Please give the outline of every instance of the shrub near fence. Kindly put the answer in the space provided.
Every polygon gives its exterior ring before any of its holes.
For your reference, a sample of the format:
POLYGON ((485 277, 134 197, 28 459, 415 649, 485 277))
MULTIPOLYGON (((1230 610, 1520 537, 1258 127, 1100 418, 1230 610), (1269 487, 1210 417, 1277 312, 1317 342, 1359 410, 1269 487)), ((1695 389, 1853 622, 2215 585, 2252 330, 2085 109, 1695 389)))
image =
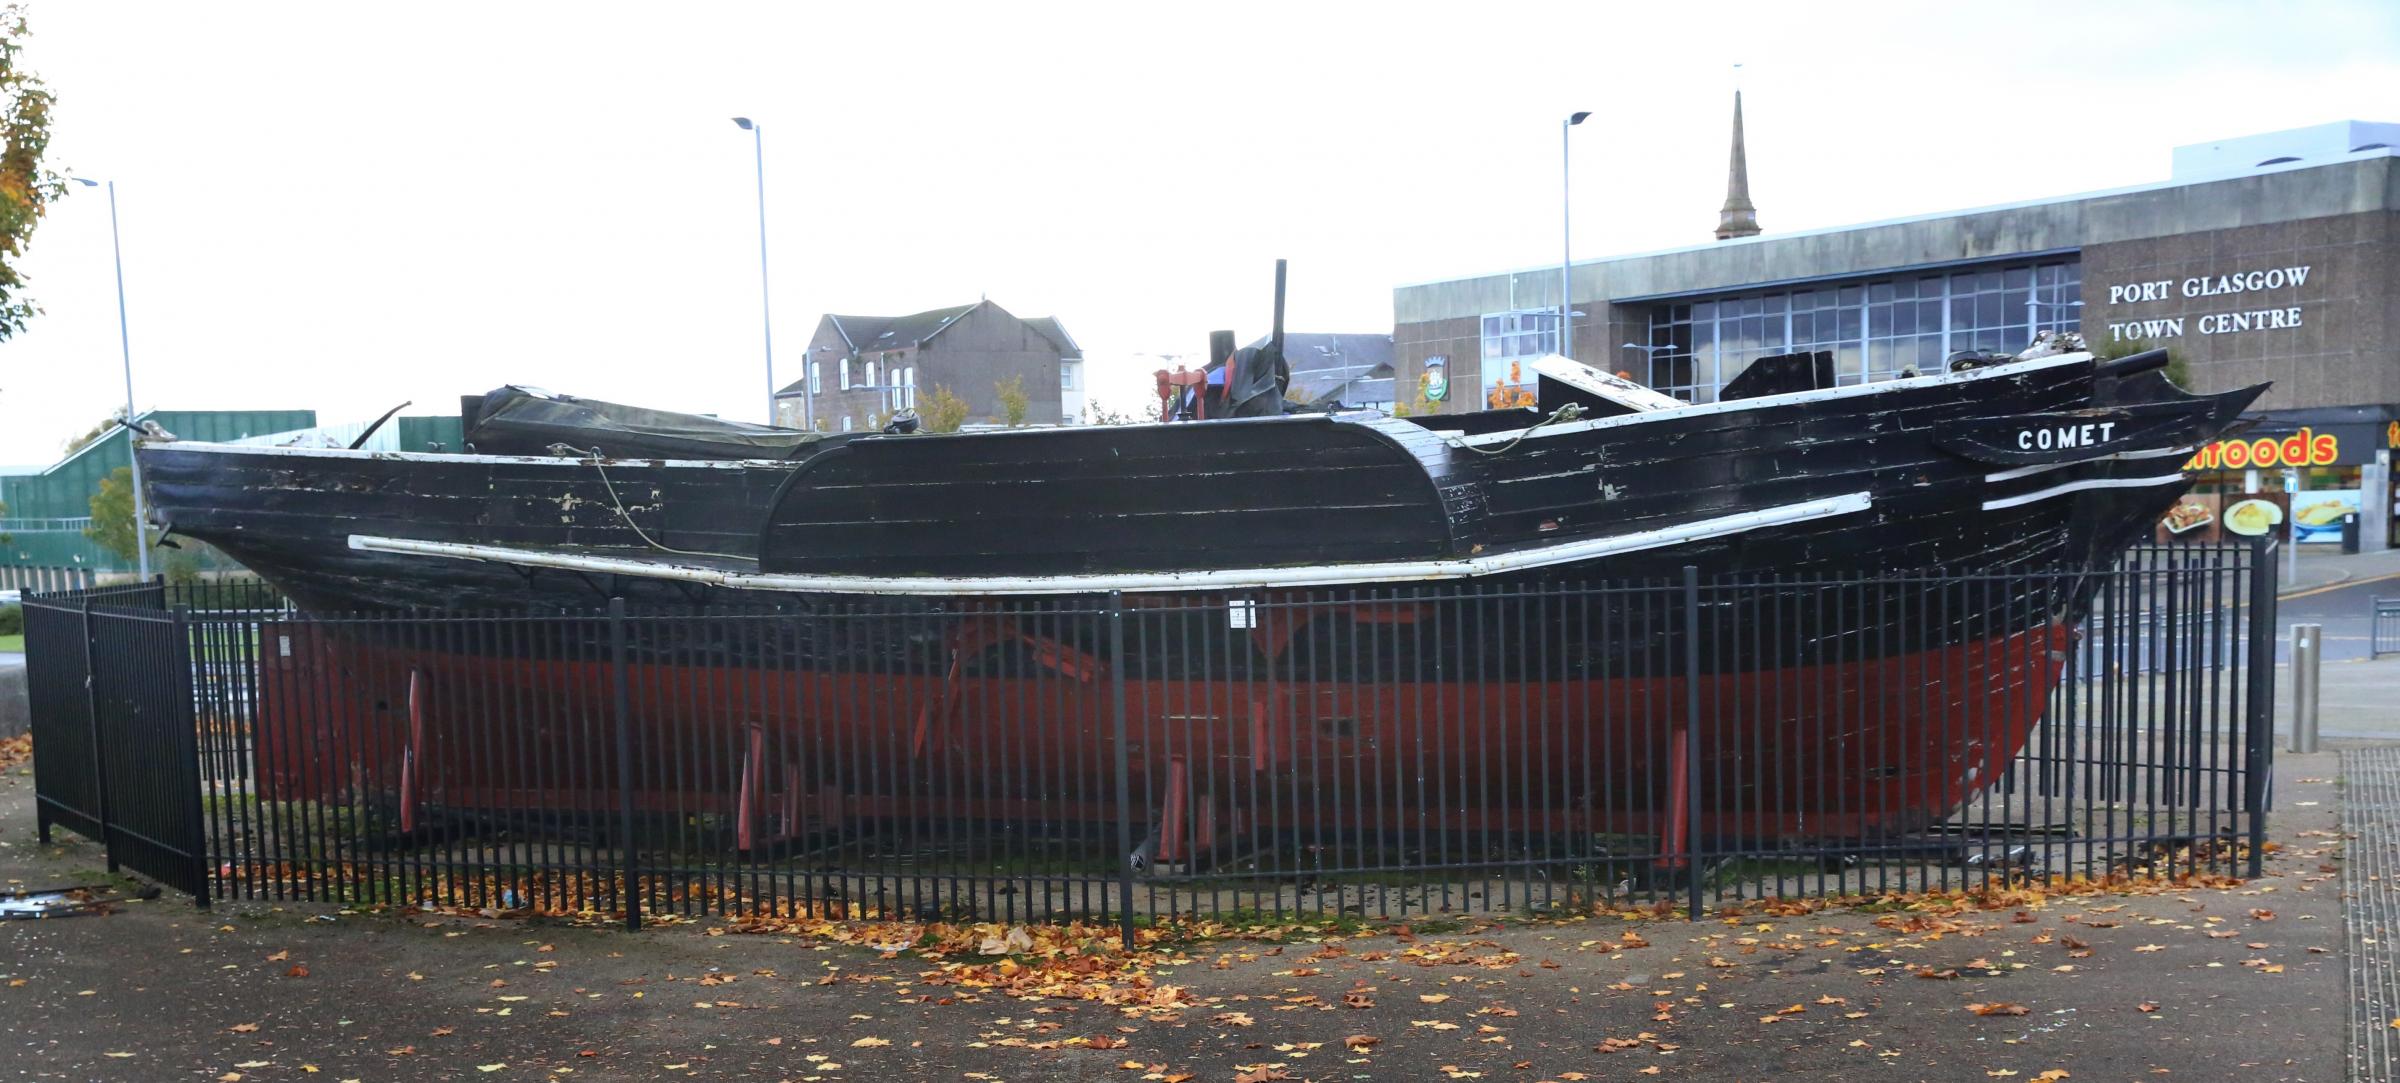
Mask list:
POLYGON ((1774 578, 1557 587, 1412 587, 1226 600, 1121 596, 1002 602, 836 599, 776 611, 301 615, 264 596, 106 592, 34 600, 31 627, 43 820, 123 844, 128 863, 201 896, 689 915, 745 913, 1142 921, 1192 914, 1374 915, 1678 905, 1693 914, 1746 898, 1965 888, 2018 877, 2255 872, 2264 823, 2272 665, 2272 566, 2256 548, 2140 549, 2109 573, 2007 572, 1853 580, 1774 578), (110 749, 130 739, 156 751, 138 763, 110 749), (129 784, 157 792, 135 807, 116 800, 129 784))

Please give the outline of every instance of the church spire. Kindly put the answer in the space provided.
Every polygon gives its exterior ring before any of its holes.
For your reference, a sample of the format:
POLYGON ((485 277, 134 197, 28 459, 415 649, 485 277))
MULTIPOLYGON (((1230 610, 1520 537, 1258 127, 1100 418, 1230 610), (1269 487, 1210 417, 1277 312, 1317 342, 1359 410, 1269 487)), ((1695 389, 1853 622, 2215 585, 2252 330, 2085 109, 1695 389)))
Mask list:
POLYGON ((1715 234, 1718 240, 1754 236, 1761 232, 1748 187, 1741 101, 1741 92, 1737 89, 1735 97, 1727 198, 1720 212, 1720 221, 1715 234))

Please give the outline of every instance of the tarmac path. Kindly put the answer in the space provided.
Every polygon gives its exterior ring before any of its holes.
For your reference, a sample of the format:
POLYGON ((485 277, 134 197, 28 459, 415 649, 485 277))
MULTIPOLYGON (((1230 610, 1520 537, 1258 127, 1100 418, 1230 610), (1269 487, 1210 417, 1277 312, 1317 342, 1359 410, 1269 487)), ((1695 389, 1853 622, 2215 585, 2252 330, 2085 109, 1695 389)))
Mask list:
MULTIPOLYGON (((1147 960, 1147 980, 1176 989, 1159 1008, 1010 998, 921 959, 785 936, 716 936, 691 926, 624 932, 467 915, 357 913, 308 903, 228 903, 204 913, 173 896, 95 917, 0 923, 0 1016, 10 1021, 0 1078, 151 1081, 632 1080, 1276 1080, 1921 1080, 1945 1083, 2128 1080, 2330 1083, 2343 1077, 2348 991, 2337 867, 2336 758, 2281 756, 2270 876, 2238 887, 2028 900, 2020 907, 1959 913, 1851 911, 1679 921, 1480 922, 1197 944, 1147 960)), ((100 876, 97 847, 67 834, 46 848, 32 840, 30 773, 0 775, 0 878, 22 887, 100 876)))

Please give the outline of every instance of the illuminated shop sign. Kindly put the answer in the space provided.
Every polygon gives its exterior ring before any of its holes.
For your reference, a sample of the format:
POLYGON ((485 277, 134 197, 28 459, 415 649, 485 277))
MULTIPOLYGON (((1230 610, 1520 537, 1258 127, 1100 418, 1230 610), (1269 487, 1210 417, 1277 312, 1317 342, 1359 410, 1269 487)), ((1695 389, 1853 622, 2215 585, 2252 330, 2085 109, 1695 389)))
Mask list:
POLYGON ((2333 432, 2320 433, 2305 425, 2293 434, 2222 440, 2206 445, 2183 466, 2184 470, 2213 470, 2323 466, 2341 462, 2339 439, 2333 432))

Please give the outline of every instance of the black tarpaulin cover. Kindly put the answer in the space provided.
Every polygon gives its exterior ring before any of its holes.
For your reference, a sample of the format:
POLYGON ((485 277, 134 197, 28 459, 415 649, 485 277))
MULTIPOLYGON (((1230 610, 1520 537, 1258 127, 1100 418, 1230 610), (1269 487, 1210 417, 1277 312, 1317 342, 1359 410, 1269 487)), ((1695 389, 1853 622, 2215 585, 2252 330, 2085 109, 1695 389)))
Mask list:
POLYGON ((824 435, 814 433, 610 403, 508 385, 463 402, 465 437, 474 450, 483 454, 550 455, 555 445, 565 445, 576 453, 599 452, 611 457, 694 459, 791 459, 805 456, 824 435))

